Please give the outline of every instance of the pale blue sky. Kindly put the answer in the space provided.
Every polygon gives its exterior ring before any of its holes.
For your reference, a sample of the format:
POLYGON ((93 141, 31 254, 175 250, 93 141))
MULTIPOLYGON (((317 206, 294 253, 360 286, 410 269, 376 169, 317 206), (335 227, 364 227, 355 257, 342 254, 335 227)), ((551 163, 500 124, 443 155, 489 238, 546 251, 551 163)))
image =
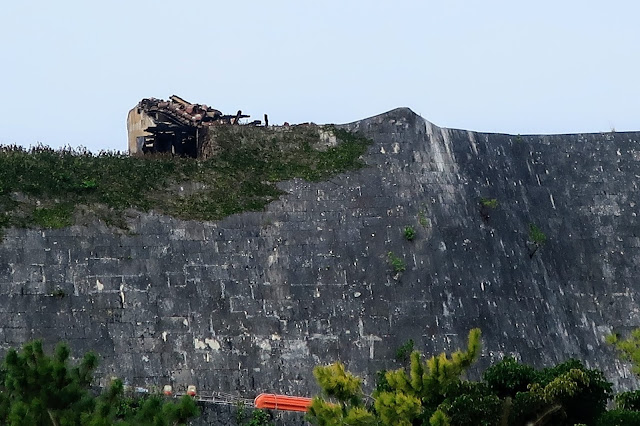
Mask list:
POLYGON ((406 105, 439 126, 519 134, 640 130, 640 2, 634 0, 476 1, 445 0, 397 1, 214 1, 188 2, 166 1, 29 1, 3 0, 0 18, 0 143, 86 146, 93 151, 104 149, 126 150, 126 113, 143 97, 167 98, 172 94, 231 113, 239 109, 258 120, 267 112, 272 123, 290 122, 345 123, 406 105))

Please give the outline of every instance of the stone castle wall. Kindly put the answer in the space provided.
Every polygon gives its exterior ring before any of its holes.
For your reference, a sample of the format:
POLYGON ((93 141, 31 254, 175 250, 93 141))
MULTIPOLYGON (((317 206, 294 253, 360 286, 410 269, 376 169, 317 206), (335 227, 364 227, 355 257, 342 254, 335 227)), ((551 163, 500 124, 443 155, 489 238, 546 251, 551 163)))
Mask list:
POLYGON ((171 382, 178 391, 193 383, 201 392, 220 391, 251 398, 261 392, 311 395, 317 391, 312 375, 313 365, 343 360, 349 369, 365 376, 369 388, 379 368, 397 368, 395 350, 410 338, 426 355, 463 346, 469 329, 478 326, 483 330, 483 354, 475 373, 507 353, 540 367, 575 357, 601 369, 619 388, 638 385, 603 340, 608 333, 640 326, 639 296, 640 240, 638 185, 640 181, 640 133, 615 133, 519 137, 439 128, 404 108, 344 126, 364 133, 375 141, 364 159, 369 167, 316 184, 294 179, 279 186, 288 193, 261 212, 244 213, 211 223, 188 222, 153 214, 131 213, 129 233, 99 225, 55 230, 9 229, 0 247, 0 350, 40 337, 50 344, 67 340, 77 355, 90 349, 100 353, 102 384, 115 374, 134 386, 152 387, 171 382), (527 244, 529 224, 536 224, 549 239, 531 258, 531 244, 527 244), (396 276, 388 263, 389 251, 403 259, 407 270, 396 276), (499 206, 483 216, 478 205, 481 197, 496 198, 499 206), (403 238, 403 227, 412 226, 417 234, 414 242, 403 238))

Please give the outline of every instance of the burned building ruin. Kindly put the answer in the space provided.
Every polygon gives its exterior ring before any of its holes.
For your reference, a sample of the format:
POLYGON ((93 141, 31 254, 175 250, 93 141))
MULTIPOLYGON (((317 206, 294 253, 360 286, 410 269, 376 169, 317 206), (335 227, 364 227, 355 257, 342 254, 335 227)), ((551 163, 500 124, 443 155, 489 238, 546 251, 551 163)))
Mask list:
MULTIPOLYGON (((212 126, 223 125, 239 125, 241 119, 250 117, 239 111, 233 115, 225 115, 220 111, 206 105, 194 104, 188 102, 178 96, 174 95, 167 101, 154 98, 146 98, 139 102, 137 106, 129 111, 127 120, 128 142, 129 153, 133 155, 148 153, 169 153, 194 157, 199 157, 202 141, 212 126)), ((258 125, 262 124, 260 120, 255 120, 248 125, 258 125)))

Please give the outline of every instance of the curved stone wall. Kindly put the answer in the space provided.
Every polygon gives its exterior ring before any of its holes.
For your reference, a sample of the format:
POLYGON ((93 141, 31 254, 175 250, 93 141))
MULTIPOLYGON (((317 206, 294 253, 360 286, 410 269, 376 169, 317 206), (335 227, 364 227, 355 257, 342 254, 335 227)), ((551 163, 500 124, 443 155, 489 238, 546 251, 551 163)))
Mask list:
POLYGON ((364 133, 375 141, 365 158, 369 167, 319 183, 294 180, 280 185, 288 193, 264 211, 239 214, 215 223, 186 222, 152 214, 130 214, 131 231, 124 233, 100 225, 54 230, 8 230, 0 249, 0 346, 4 349, 40 337, 50 344, 65 339, 77 354, 90 349, 101 354, 100 378, 118 375, 132 385, 149 387, 172 383, 178 390, 195 383, 202 393, 221 391, 251 398, 261 391, 307 395, 317 391, 311 372, 313 365, 340 360, 372 382, 378 369, 398 367, 395 350, 410 338, 427 355, 464 345, 469 328, 481 327, 485 342, 478 370, 505 354, 513 354, 539 367, 575 357, 603 370, 621 388, 638 384, 602 340, 606 334, 640 326, 637 279, 640 264, 637 186, 640 179, 640 133, 533 136, 486 134, 439 128, 404 108, 344 126, 364 133), (549 239, 535 254, 528 236, 529 224, 536 224, 549 239), (388 263, 389 252, 403 260, 406 270, 397 275, 388 263), (498 208, 481 211, 480 198, 497 199, 498 208), (416 239, 407 242, 402 233, 407 225, 416 231, 416 239))

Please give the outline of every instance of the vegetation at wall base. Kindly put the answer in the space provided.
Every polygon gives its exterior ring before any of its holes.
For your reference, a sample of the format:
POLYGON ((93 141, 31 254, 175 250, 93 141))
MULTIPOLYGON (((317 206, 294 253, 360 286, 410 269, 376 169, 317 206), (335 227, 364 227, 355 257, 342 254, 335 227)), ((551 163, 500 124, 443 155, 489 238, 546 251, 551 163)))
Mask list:
POLYGON ((271 413, 263 410, 258 409, 253 411, 251 418, 245 426, 273 426, 272 417, 271 413))
POLYGON ((612 396, 612 386, 599 370, 586 368, 581 362, 571 359, 555 366, 538 370, 507 357, 487 368, 480 381, 469 381, 464 378, 466 371, 478 357, 480 350, 480 330, 470 331, 466 351, 459 350, 450 355, 443 353, 425 360, 420 352, 412 351, 408 368, 379 372, 376 386, 372 396, 365 395, 362 389, 362 380, 347 371, 342 363, 316 367, 313 373, 323 393, 313 398, 308 417, 309 422, 318 425, 389 425, 508 426, 565 426, 584 425, 607 426, 629 426, 640 425, 640 392, 624 392, 616 396, 614 409, 607 411, 607 405, 612 396))
POLYGON ((614 346, 623 360, 631 362, 632 366, 632 370, 635 374, 640 375, 640 328, 633 330, 627 338, 621 338, 621 335, 615 333, 607 336, 606 341, 609 344, 614 346))
POLYGON ((410 355, 414 349, 414 339, 409 339, 402 345, 396 350, 395 358, 397 361, 404 362, 408 361, 410 355))
POLYGON ((237 426, 273 426, 272 418, 273 419, 271 412, 259 409, 254 409, 250 410, 245 406, 244 402, 238 402, 235 407, 236 411, 235 419, 237 426), (251 411, 251 417, 248 416, 251 411))
POLYGON ((95 155, 83 150, 64 149, 56 150, 41 146, 28 150, 15 146, 0 147, 0 230, 10 227, 62 228, 77 222, 82 215, 94 216, 110 225, 126 226, 125 210, 154 211, 183 219, 218 220, 235 213, 260 210, 283 194, 275 183, 295 178, 320 181, 343 172, 364 167, 361 157, 371 142, 365 138, 331 126, 323 126, 323 131, 332 133, 339 142, 333 146, 321 148, 320 131, 317 126, 295 126, 285 131, 239 126, 230 126, 217 131, 218 154, 204 161, 167 155, 130 156, 118 153, 104 152, 95 155))
POLYGON ((110 387, 97 396, 93 394, 91 387, 93 373, 97 366, 97 356, 92 353, 86 353, 76 365, 70 363, 70 349, 64 344, 58 344, 52 356, 46 355, 41 341, 34 341, 24 345, 20 352, 14 349, 9 349, 0 369, 0 423, 13 426, 49 425, 54 426, 105 426, 117 424, 123 426, 144 425, 153 426, 183 425, 200 413, 193 398, 186 396, 175 402, 169 400, 159 395, 150 395, 138 398, 125 396, 122 380, 114 380, 110 387))
POLYGON ((439 406, 445 401, 450 386, 461 381, 459 377, 473 362, 478 356, 480 351, 480 329, 473 329, 469 334, 468 345, 466 351, 457 351, 450 356, 444 354, 424 360, 418 350, 411 353, 410 369, 387 370, 384 374, 385 386, 378 386, 372 397, 374 403, 369 403, 362 390, 362 380, 346 371, 344 365, 338 362, 327 366, 319 366, 314 369, 314 375, 322 391, 321 395, 314 397, 308 413, 308 420, 314 424, 322 425, 345 424, 358 424, 410 426, 414 424, 435 424, 429 420, 433 417, 440 424, 451 419, 439 406))

